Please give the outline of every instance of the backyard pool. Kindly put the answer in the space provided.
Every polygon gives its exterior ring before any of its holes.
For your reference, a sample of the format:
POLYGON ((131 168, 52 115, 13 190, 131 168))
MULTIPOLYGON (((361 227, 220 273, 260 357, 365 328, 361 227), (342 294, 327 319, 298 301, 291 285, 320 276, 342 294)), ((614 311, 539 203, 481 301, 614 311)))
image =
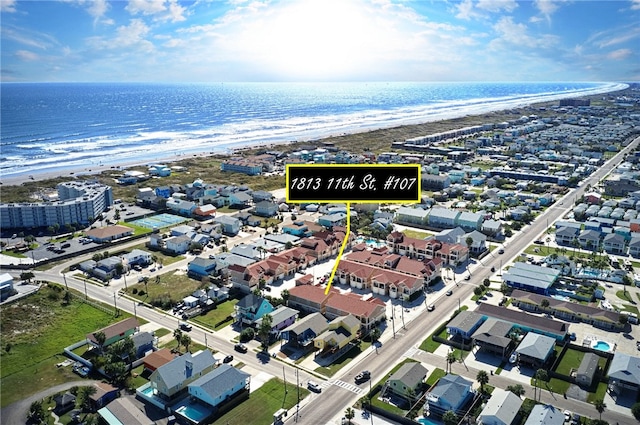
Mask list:
POLYGON ((418 419, 418 422, 423 425, 441 425, 442 423, 438 421, 430 419, 430 418, 423 417, 418 419))
POLYGON ((186 402, 174 411, 179 414, 196 423, 200 422, 207 418, 211 413, 210 409, 203 405, 198 403, 194 403, 187 400, 186 402))
POLYGON ((612 345, 607 342, 600 340, 596 340, 592 342, 591 347, 592 348, 601 351, 605 352, 609 352, 613 351, 612 349, 612 345))
POLYGON ((379 241, 375 239, 367 238, 369 239, 361 238, 357 238, 354 243, 364 243, 369 246, 375 248, 385 247, 387 243, 379 241))

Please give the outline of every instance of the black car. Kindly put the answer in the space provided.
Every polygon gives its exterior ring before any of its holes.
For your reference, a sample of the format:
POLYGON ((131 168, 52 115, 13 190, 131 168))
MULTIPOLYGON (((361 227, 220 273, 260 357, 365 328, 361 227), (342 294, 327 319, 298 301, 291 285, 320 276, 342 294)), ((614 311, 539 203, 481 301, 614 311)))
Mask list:
POLYGON ((224 356, 223 363, 228 363, 232 362, 234 358, 233 355, 227 355, 225 358, 224 356))
POLYGON ((235 350, 242 353, 246 353, 248 350, 246 346, 243 344, 239 343, 234 346, 234 348, 235 350))
POLYGON ((355 382, 357 383, 361 383, 366 381, 370 379, 370 373, 368 370, 364 370, 357 375, 355 377, 355 382))
POLYGON ((448 290, 445 294, 447 295, 445 296, 450 296, 454 293, 453 292, 452 290, 448 290))

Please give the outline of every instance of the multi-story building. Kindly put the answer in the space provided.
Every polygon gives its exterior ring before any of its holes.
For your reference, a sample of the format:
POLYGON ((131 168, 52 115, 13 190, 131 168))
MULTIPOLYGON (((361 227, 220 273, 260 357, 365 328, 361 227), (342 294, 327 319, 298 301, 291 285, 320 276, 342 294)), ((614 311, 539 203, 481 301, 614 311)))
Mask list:
POLYGON ((31 203, 18 203, 0 204, 0 226, 4 229, 12 229, 31 228, 77 224, 88 225, 102 213, 108 207, 113 204, 112 188, 93 181, 72 181, 57 184, 58 201, 53 202, 31 203))

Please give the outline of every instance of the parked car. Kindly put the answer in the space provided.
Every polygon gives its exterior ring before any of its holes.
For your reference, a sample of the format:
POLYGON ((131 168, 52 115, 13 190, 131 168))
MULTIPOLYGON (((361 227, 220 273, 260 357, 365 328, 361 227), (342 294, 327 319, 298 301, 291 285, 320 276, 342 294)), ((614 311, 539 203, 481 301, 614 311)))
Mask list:
POLYGON ((453 292, 452 290, 448 290, 445 294, 447 295, 445 296, 450 296, 454 293, 453 292))
POLYGON ((312 391, 315 392, 320 393, 322 390, 320 386, 316 382, 312 381, 308 381, 307 388, 312 391))
POLYGON ((571 341, 576 341, 577 337, 576 338, 576 333, 574 332, 569 335, 571 336, 569 336, 571 341))
POLYGON ((239 352, 244 353, 246 353, 248 350, 246 346, 244 344, 238 343, 239 344, 235 344, 234 349, 239 352))
POLYGON ((504 249, 500 248, 498 251, 499 254, 504 254, 505 250, 504 252, 504 249))
POLYGON ((428 306, 427 310, 429 311, 433 311, 435 309, 435 305, 433 304, 432 304, 428 306))
POLYGON ((540 240, 536 240, 535 239, 534 244, 543 245, 544 245, 544 241, 540 240))
POLYGON ((368 370, 364 370, 355 376, 355 381, 357 384, 360 383, 364 382, 370 379, 370 373, 368 370))
POLYGON ((228 363, 232 362, 234 358, 233 355, 228 355, 224 357, 223 362, 224 363, 228 363))

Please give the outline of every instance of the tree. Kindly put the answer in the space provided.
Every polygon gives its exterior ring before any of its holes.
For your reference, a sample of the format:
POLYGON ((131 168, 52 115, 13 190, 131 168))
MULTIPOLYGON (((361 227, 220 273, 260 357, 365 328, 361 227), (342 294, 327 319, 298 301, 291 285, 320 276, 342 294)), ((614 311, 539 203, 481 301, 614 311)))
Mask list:
POLYGON ((545 309, 549 307, 549 302, 546 298, 541 301, 541 307, 545 309))
POLYGON ((189 351, 189 347, 192 342, 191 337, 187 334, 183 334, 181 338, 181 343, 185 348, 185 352, 187 352, 189 351))
POLYGON ((45 417, 45 412, 42 403, 43 402, 39 400, 35 400, 37 401, 32 402, 29 409, 27 417, 30 422, 35 423, 42 423, 45 417))
POLYGON ((487 288, 489 288, 490 284, 490 280, 489 278, 485 278, 483 281, 483 285, 487 288))
POLYGON ((484 392, 484 387, 489 381, 489 374, 484 370, 479 370, 476 377, 477 382, 479 383, 481 387, 480 388, 481 392, 484 392))
POLYGON ((591 425, 609 425, 609 423, 605 420, 599 419, 595 419, 590 422, 591 425))
POLYGON ((449 410, 443 414, 442 418, 444 425, 457 425, 458 423, 458 417, 456 413, 452 410, 449 410))
POLYGON ((451 365, 456 361, 456 357, 454 352, 453 351, 449 351, 446 357, 447 365, 447 373, 451 373, 451 365))
POLYGON ((182 343, 183 331, 179 328, 178 328, 174 330, 173 335, 176 340, 178 344, 178 350, 182 343))
POLYGON ((258 334, 260 338, 263 351, 265 351, 268 349, 269 341, 272 325, 273 320, 271 315, 268 314, 262 317, 261 323, 258 329, 258 334))
POLYGON ((481 296, 483 292, 483 289, 481 287, 477 286, 474 289, 474 294, 477 296, 481 296))
POLYGON ((24 281, 28 281, 30 282, 35 276, 36 275, 32 272, 22 272, 20 275, 20 279, 24 281))
POLYGON ((345 410, 345 417, 347 420, 349 425, 350 423, 351 425, 351 418, 352 420, 355 416, 355 412, 353 408, 349 407, 345 410))
POLYGON ((289 290, 285 289, 281 291, 281 296, 284 305, 287 305, 290 294, 289 290))
POLYGON ((632 408, 631 406, 631 411, 636 420, 640 421, 640 402, 633 404, 632 408))
POLYGON ((515 385, 511 385, 507 386, 506 390, 511 392, 520 397, 524 395, 526 391, 525 390, 521 384, 517 384, 515 385))
MULTIPOLYGON (((127 366, 124 362, 120 361, 112 361, 104 365, 104 369, 105 373, 111 377, 113 382, 117 384, 123 383, 128 374, 128 370, 127 366)), ((110 360, 116 360, 114 357, 110 360)))
POLYGON ((374 327, 370 332, 370 334, 371 342, 373 343, 377 342, 381 334, 381 332, 379 328, 378 327, 374 327))
POLYGON ((76 408, 86 411, 90 409, 90 405, 91 395, 95 394, 97 390, 96 386, 90 385, 92 386, 85 386, 78 388, 76 396, 76 408))
POLYGON ((596 410, 598 411, 599 415, 599 419, 602 419, 602 414, 605 410, 607 406, 606 407, 606 403, 601 399, 597 399, 593 403, 596 410))
POLYGON ((106 340, 106 336, 103 331, 98 331, 93 334, 95 339, 99 346, 100 353, 103 353, 104 348, 104 344, 106 340))

